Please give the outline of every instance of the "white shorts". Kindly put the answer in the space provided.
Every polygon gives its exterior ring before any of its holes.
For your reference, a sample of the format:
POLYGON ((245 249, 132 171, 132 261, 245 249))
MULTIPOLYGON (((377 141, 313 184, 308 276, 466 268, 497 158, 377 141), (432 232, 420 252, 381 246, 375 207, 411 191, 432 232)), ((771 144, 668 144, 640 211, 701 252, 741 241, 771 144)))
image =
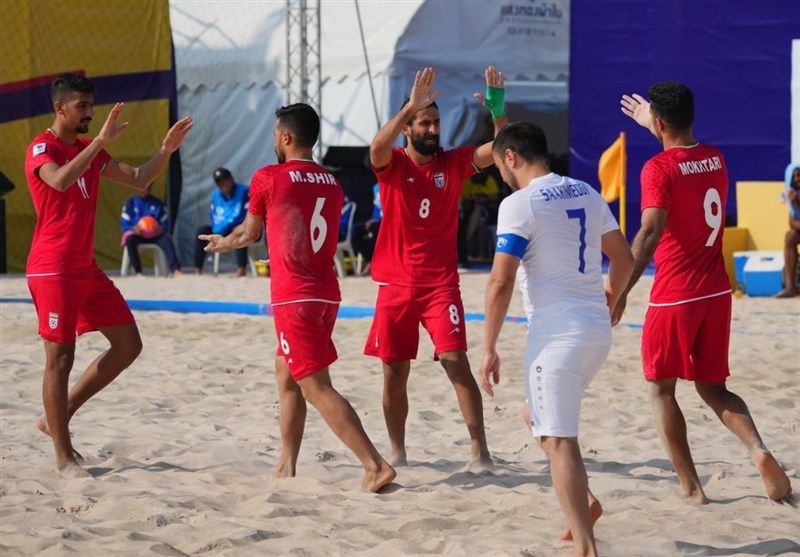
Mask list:
POLYGON ((527 400, 530 411, 532 432, 534 437, 548 436, 565 438, 578 436, 581 402, 584 391, 594 378, 608 355, 610 348, 610 337, 608 342, 587 344, 576 344, 574 340, 567 342, 550 339, 529 341, 525 356, 525 372, 527 400))

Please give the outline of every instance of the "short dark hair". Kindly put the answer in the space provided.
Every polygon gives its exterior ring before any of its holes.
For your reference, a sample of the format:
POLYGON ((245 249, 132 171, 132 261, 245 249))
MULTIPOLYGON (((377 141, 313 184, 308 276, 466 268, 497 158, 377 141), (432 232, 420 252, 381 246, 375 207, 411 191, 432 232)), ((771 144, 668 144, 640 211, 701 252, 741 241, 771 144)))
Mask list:
POLYGON ((693 93, 688 87, 680 83, 672 81, 664 81, 653 84, 649 89, 648 94, 650 98, 651 108, 656 116, 662 120, 670 127, 677 130, 684 130, 691 127, 694 119, 694 110, 693 93))
POLYGON ((94 83, 84 76, 77 74, 65 73, 57 76, 51 84, 51 99, 54 104, 57 101, 66 103, 71 93, 76 92, 94 95, 96 90, 94 83))
MULTIPOLYGON (((433 101, 424 108, 428 108, 432 107, 437 109, 438 111, 438 106, 435 101, 433 101)), ((400 110, 403 111, 402 110, 410 101, 410 97, 407 97, 401 106, 400 110)), ((406 124, 409 125, 413 124, 415 117, 416 119, 416 113, 412 118, 407 121, 406 124)))
POLYGON ((280 127, 287 129, 300 144, 305 147, 313 147, 318 138, 320 130, 320 120, 318 115, 314 108, 307 104, 303 103, 296 103, 286 106, 280 107, 275 111, 275 115, 278 121, 280 127))
POLYGON ((505 125, 494 139, 492 148, 494 153, 502 156, 506 149, 512 150, 525 161, 530 163, 540 159, 547 160, 548 154, 548 148, 546 136, 542 128, 535 124, 527 122, 515 122, 505 125))

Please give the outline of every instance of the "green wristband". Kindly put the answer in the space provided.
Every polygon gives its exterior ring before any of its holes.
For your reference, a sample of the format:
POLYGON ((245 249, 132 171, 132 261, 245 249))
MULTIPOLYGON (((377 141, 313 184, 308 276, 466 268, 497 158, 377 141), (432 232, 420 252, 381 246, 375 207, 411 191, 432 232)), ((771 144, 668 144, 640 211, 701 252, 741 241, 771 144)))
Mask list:
POLYGON ((504 88, 488 86, 487 85, 485 99, 486 99, 485 104, 487 108, 489 108, 493 118, 497 119, 505 115, 505 108, 504 104, 505 92, 504 88))

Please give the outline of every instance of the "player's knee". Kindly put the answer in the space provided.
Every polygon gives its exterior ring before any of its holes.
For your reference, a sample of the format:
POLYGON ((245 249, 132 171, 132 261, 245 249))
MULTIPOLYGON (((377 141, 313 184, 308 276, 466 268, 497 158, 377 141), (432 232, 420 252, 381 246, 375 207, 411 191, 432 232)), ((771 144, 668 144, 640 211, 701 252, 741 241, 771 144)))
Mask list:
POLYGON ((717 398, 726 394, 727 390, 725 383, 710 383, 699 381, 695 381, 695 388, 700 397, 706 402, 712 401, 717 398))
POLYGON ((786 246, 793 246, 796 248, 800 241, 800 231, 792 229, 786 232, 785 241, 786 246))
POLYGON ((116 343, 114 347, 121 359, 125 361, 127 366, 131 363, 141 354, 143 347, 143 343, 137 329, 116 343))
POLYGON ((47 360, 45 367, 45 373, 53 373, 61 375, 70 373, 74 363, 74 352, 64 352, 55 355, 47 360))
POLYGON ((577 437, 566 437, 542 436, 538 438, 541 447, 547 452, 569 451, 573 450, 576 445, 577 447, 577 437))

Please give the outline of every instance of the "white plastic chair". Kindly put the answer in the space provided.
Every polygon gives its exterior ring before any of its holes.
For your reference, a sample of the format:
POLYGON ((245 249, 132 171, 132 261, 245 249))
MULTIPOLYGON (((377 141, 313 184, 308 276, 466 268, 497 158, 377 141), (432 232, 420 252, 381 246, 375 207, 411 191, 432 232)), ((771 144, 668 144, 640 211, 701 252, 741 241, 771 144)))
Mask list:
MULTIPOLYGON (((163 250, 156 244, 150 243, 143 243, 138 245, 140 254, 144 251, 151 251, 153 256, 155 276, 161 276, 165 277, 169 275, 169 267, 163 250)), ((127 276, 131 270, 130 258, 126 247, 123 247, 123 251, 122 262, 120 272, 120 276, 127 276)))
MULTIPOLYGON (((221 252, 215 252, 213 260, 213 272, 215 276, 219 274, 220 260, 221 252)), ((248 248, 248 260, 251 272, 253 276, 258 276, 254 258, 250 255, 250 251, 248 248)), ((231 251, 229 253, 233 254, 235 252, 231 251)))
MULTIPOLYGON (((267 253, 264 240, 265 231, 263 227, 261 233, 256 241, 248 247, 248 260, 251 272, 253 276, 258 276, 257 268, 255 263, 256 259, 263 259, 267 257, 267 253)), ((213 260, 213 271, 215 276, 219 274, 220 258, 221 253, 215 252, 213 260)), ((227 253, 233 253, 232 251, 227 253)))
POLYGON ((334 259, 337 275, 341 278, 346 277, 346 271, 344 263, 344 256, 347 254, 353 267, 355 276, 361 275, 362 263, 362 256, 356 253, 352 243, 353 224, 356 211, 356 202, 349 201, 345 203, 342 209, 342 215, 345 215, 350 210, 347 220, 347 225, 344 239, 338 242, 337 248, 334 259))

